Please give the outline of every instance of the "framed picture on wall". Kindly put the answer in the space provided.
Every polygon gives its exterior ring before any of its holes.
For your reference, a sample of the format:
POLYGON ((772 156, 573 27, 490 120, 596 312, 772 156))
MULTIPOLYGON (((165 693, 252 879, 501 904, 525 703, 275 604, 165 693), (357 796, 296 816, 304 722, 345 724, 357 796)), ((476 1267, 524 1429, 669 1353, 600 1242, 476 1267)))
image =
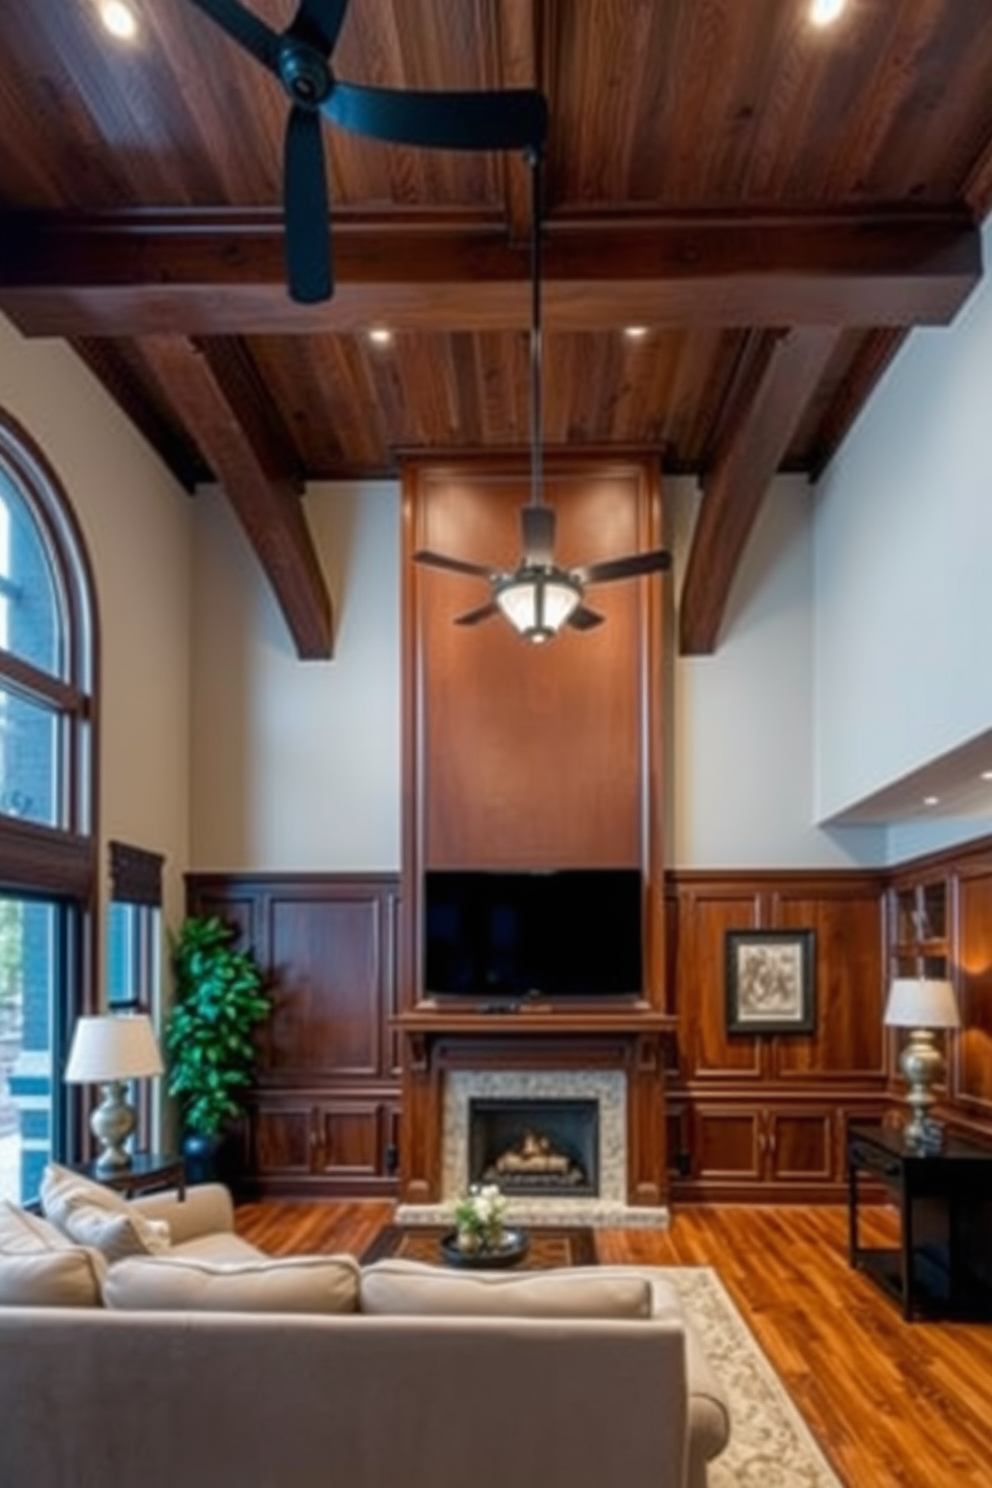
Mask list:
POLYGON ((767 1033, 811 1033, 815 1027, 815 936, 813 930, 726 931, 725 956, 726 1027, 728 1033, 750 1034, 767 1033))

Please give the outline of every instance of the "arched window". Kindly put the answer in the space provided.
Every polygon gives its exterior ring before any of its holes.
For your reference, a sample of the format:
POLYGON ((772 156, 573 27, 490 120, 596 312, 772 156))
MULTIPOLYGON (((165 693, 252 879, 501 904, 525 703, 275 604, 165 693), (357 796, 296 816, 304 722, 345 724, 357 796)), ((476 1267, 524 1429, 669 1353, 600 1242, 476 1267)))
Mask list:
POLYGON ((90 1003, 92 983, 91 946, 96 873, 94 822, 95 722, 95 610, 90 571, 79 529, 57 476, 29 436, 8 417, 0 414, 0 1196, 23 1200, 35 1197, 45 1161, 52 1155, 64 1156, 70 1144, 70 1112, 59 1076, 75 1014, 90 1003))

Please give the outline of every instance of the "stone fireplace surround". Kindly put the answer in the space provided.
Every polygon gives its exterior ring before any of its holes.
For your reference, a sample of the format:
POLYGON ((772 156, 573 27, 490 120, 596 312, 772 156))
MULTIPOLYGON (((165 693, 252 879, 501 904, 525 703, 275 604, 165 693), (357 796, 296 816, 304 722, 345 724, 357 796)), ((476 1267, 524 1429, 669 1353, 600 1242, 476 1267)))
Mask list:
POLYGON ((469 1183, 469 1102, 473 1100, 594 1100, 598 1108, 599 1188, 598 1195, 512 1195, 508 1201, 509 1220, 528 1225, 580 1224, 601 1227, 667 1226, 669 1218, 664 1152, 664 1070, 662 1020, 639 1014, 623 1029, 593 1018, 582 1028, 563 1029, 561 1018, 524 1013, 515 1019, 501 1019, 498 1030, 476 1017, 459 1022, 413 1013, 399 1019, 407 1042, 404 1066, 401 1197, 396 1216, 398 1223, 442 1224, 451 1221, 453 1205, 469 1183))

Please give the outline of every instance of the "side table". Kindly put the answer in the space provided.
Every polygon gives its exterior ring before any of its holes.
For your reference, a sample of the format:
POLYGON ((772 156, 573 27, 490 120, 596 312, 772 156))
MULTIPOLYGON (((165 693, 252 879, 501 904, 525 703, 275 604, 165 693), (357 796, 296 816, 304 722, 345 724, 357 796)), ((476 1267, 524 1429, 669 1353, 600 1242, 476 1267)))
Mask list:
POLYGON ((185 1169, 183 1157, 179 1154, 139 1153, 134 1155, 128 1168, 110 1170, 100 1169, 95 1162, 68 1165, 72 1171, 130 1197, 134 1194, 162 1188, 176 1188, 180 1199, 185 1199, 185 1169))
POLYGON ((904 1318, 953 1318, 975 1322, 992 1316, 992 1151, 950 1135, 938 1151, 921 1151, 905 1145, 901 1132, 879 1127, 851 1127, 848 1136, 849 1227, 849 1260, 901 1304, 904 1318), (886 1186, 901 1215, 898 1248, 881 1249, 862 1247, 859 1237, 859 1178, 861 1174, 886 1186))

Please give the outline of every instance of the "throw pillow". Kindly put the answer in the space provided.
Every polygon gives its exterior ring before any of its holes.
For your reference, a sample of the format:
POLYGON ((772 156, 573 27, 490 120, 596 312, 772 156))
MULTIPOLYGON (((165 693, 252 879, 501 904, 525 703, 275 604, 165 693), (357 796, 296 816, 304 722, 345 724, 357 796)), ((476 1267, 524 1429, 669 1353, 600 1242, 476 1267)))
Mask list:
POLYGON ((51 1162, 45 1169, 41 1186, 41 1200, 44 1213, 71 1240, 97 1248, 111 1261, 133 1254, 157 1254, 170 1247, 170 1233, 167 1221, 149 1219, 115 1191, 51 1162))
POLYGON ((526 1318, 611 1319, 615 1320, 648 1318, 651 1310, 651 1286, 642 1276, 599 1276, 595 1268, 572 1268, 516 1274, 451 1271, 418 1262, 395 1259, 376 1263, 362 1270, 360 1296, 362 1313, 384 1315, 443 1316, 496 1316, 526 1318))
POLYGON ((96 1249, 110 1264, 131 1256, 150 1256, 170 1250, 171 1243, 168 1223, 160 1220, 148 1220, 129 1212, 110 1212, 93 1204, 77 1203, 68 1210, 65 1232, 76 1243, 96 1249))
POLYGON ((101 1305, 101 1259, 84 1248, 70 1245, 52 1226, 7 1201, 0 1201, 0 1306, 80 1307, 101 1305))
POLYGON ((5 1254, 18 1253, 36 1253, 43 1250, 61 1250, 69 1247, 70 1242, 53 1224, 7 1200, 0 1200, 0 1251, 5 1254))
POLYGON ((119 1310, 207 1311, 264 1313, 340 1314, 357 1312, 360 1269, 351 1256, 294 1257, 223 1264, 172 1256, 121 1261, 108 1269, 102 1296, 106 1307, 119 1310))

